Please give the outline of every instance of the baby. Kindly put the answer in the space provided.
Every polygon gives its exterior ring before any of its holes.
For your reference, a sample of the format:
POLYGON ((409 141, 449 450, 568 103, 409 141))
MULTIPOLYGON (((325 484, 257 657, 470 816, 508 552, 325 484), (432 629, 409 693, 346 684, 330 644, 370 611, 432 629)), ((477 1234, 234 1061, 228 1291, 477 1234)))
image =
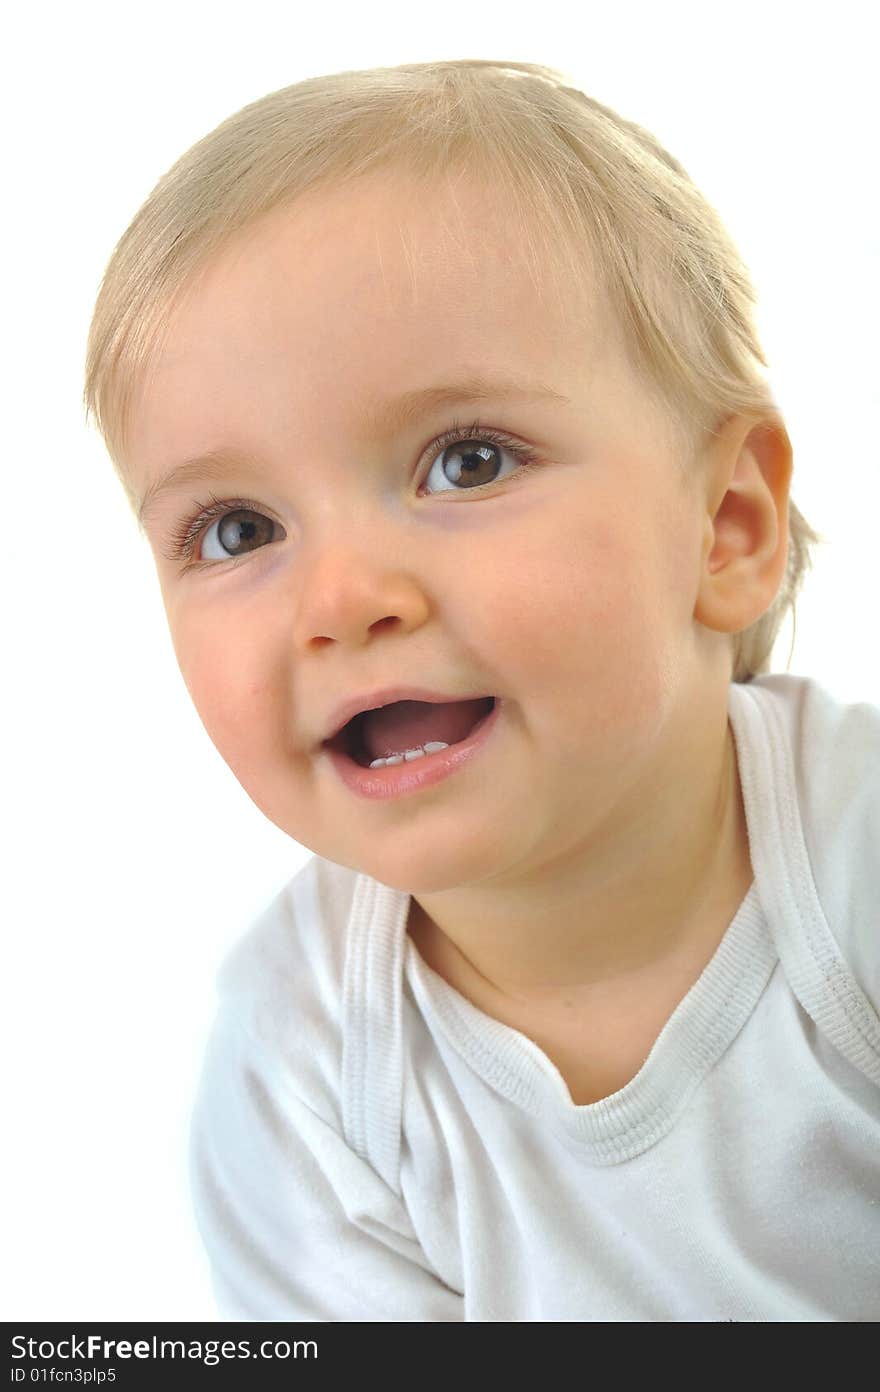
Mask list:
POLYGON ((116 247, 100 289, 88 345, 86 400, 152 548, 179 667, 210 739, 259 810, 313 855, 229 955, 191 1132, 194 1199, 222 1313, 234 1319, 341 1321, 848 1321, 880 1319, 880 707, 842 703, 810 677, 768 673, 771 650, 820 538, 791 502, 792 447, 763 372, 748 275, 717 215, 657 140, 538 64, 457 60, 316 77, 253 102, 199 142, 160 181, 116 247))

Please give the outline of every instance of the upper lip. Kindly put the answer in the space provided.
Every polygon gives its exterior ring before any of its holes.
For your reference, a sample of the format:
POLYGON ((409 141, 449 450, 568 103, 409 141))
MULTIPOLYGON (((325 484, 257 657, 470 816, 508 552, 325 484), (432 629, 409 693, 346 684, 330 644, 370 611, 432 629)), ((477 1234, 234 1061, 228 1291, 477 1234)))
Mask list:
POLYGON ((406 686, 402 687, 386 688, 350 698, 338 706, 332 715, 327 733, 323 736, 322 743, 326 743, 334 739, 351 719, 362 712, 405 700, 413 700, 429 703, 446 703, 482 699, 488 699, 488 694, 483 692, 471 694, 445 694, 429 691, 423 688, 406 686))

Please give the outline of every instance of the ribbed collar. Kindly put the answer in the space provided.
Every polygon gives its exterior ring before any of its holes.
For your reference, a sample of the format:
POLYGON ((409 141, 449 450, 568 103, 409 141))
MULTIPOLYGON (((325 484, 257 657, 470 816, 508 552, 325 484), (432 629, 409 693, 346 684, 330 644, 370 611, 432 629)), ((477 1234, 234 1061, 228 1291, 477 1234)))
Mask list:
POLYGON ((614 1164, 632 1158, 653 1145, 672 1128, 697 1086, 738 1034, 761 996, 777 961, 753 884, 708 965, 669 1018, 638 1073, 621 1090, 592 1104, 574 1105, 560 1071, 530 1038, 479 1010, 424 962, 411 939, 406 950, 407 977, 429 1027, 435 1020, 450 1043, 490 1087, 573 1142, 597 1164, 614 1164))

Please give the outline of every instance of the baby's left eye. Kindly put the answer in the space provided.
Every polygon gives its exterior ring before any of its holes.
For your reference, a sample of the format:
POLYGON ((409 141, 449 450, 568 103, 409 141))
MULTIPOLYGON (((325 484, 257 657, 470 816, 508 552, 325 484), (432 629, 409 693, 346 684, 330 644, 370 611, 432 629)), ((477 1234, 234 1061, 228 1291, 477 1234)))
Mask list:
POLYGON ((506 454, 514 461, 511 473, 521 464, 513 447, 504 447, 487 439, 472 438, 458 441, 447 445, 436 457, 425 479, 426 488, 433 481, 435 486, 433 491, 467 491, 496 481, 500 466, 499 459, 506 454), (463 481, 464 487, 460 488, 456 486, 463 481))

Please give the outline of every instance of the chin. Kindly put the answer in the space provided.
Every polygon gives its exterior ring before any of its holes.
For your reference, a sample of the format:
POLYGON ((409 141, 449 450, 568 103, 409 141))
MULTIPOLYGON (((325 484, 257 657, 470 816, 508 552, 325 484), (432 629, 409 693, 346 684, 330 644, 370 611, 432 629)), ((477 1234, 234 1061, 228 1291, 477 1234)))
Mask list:
POLYGON ((387 886, 416 895, 432 895, 479 884, 492 876, 500 865, 499 857, 492 854, 493 847, 465 842, 464 837, 460 846, 448 845, 440 855, 421 846, 410 855, 396 850, 387 854, 378 851, 356 868, 387 886))
POLYGON ((399 858, 373 856, 368 863, 352 867, 370 876, 382 884, 394 889, 415 895, 439 893, 460 886, 463 882, 463 877, 459 868, 418 865, 411 865, 399 858))

